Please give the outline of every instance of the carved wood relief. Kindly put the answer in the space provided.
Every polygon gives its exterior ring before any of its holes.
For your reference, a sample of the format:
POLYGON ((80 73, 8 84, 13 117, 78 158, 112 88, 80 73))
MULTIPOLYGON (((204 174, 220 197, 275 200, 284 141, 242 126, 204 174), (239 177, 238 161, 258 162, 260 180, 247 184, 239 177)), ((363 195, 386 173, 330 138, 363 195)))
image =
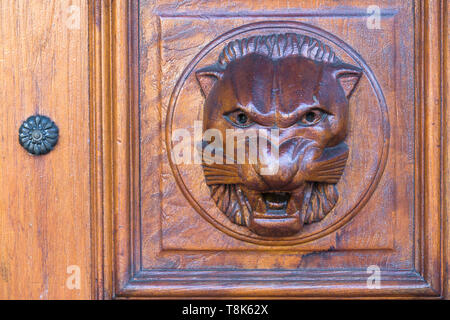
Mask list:
MULTIPOLYGON (((207 221, 233 237, 250 242, 268 245, 289 245, 306 242, 329 233, 345 224, 368 200, 383 172, 389 146, 389 122, 385 99, 374 74, 356 51, 340 39, 314 26, 292 21, 247 23, 221 35, 206 45, 184 70, 171 96, 166 123, 166 142, 171 168, 180 188, 191 204, 207 221), (355 175, 355 180, 343 182, 361 186, 361 190, 346 195, 347 209, 336 207, 340 192, 338 183, 345 170, 349 153, 348 143, 349 114, 352 110, 354 114, 373 114, 370 129, 377 133, 378 141, 361 140, 352 146, 360 152, 371 152, 375 157, 369 160, 371 167, 363 177, 355 175), (203 166, 187 161, 175 161, 180 144, 175 137, 178 130, 195 127, 195 121, 202 121, 202 135, 216 129, 218 136, 203 138, 200 153, 203 166), (362 101, 351 97, 364 73, 364 83, 372 85, 363 89, 371 96, 370 101, 362 101), (209 189, 202 188, 202 194, 195 192, 198 179, 202 174, 209 189), (277 129, 277 146, 270 142, 272 129, 277 129), (275 163, 278 171, 264 174, 264 170, 275 163), (252 164, 251 144, 257 151, 252 164), (266 131, 267 141, 261 140, 261 131, 266 131), (244 152, 243 162, 238 163, 239 152, 244 152), (235 136, 227 140, 227 134, 234 129, 235 136), (187 114, 183 111, 195 107, 195 112, 187 114), (205 191, 211 195, 210 199, 205 198, 205 191), (191 93, 195 84, 197 94, 191 93), (276 148, 276 152, 270 152, 271 146, 276 148), (345 61, 335 53, 340 52, 345 61), (323 219, 331 212, 330 219, 323 219)), ((350 167, 360 170, 369 164, 356 163, 350 158, 350 167)), ((366 128, 353 125, 363 137, 366 128)))
POLYGON ((203 164, 206 181, 211 189, 211 195, 220 209, 234 223, 245 226, 261 236, 290 236, 299 232, 304 225, 322 220, 335 205, 338 199, 338 192, 335 186, 342 174, 348 155, 348 148, 344 141, 347 134, 348 110, 348 100, 362 74, 361 69, 341 62, 330 48, 313 38, 293 33, 246 38, 232 41, 223 50, 217 63, 199 70, 196 74, 206 99, 203 117, 203 130, 218 129, 221 137, 225 137, 227 128, 241 128, 246 145, 240 146, 249 150, 249 144, 257 141, 249 140, 247 130, 279 128, 278 152, 270 151, 268 142, 257 150, 263 153, 269 167, 276 165, 276 171, 264 175, 264 166, 259 159, 250 165, 248 156, 242 164, 238 164, 234 153, 229 157, 232 161, 225 159, 227 146, 216 148, 213 157, 220 152, 221 158, 203 164))

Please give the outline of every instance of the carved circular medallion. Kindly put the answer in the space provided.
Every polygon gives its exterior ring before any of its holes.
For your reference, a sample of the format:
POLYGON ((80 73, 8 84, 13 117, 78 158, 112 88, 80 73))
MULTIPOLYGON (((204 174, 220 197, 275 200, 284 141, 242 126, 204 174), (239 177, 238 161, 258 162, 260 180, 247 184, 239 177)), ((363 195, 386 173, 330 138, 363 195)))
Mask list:
POLYGON ((366 203, 374 191, 386 164, 389 142, 389 124, 385 99, 374 74, 359 54, 343 41, 322 29, 298 22, 280 22, 273 21, 248 24, 232 30, 215 39, 200 51, 185 69, 175 87, 170 100, 166 123, 166 142, 170 165, 177 183, 187 199, 200 215, 218 229, 240 240, 263 245, 294 245, 322 237, 338 229, 351 219, 366 203), (265 174, 262 163, 241 164, 235 160, 213 161, 204 157, 209 147, 209 156, 216 160, 224 155, 226 145, 212 149, 203 142, 201 149, 204 159, 198 164, 186 164, 175 160, 173 134, 178 129, 193 128, 195 121, 201 122, 203 130, 215 129, 224 138, 228 129, 238 129, 248 133, 251 128, 256 132, 276 128, 279 142, 277 152, 272 148, 260 149, 269 166, 277 162, 276 174, 265 174), (198 186, 199 176, 203 176, 202 186, 198 186))

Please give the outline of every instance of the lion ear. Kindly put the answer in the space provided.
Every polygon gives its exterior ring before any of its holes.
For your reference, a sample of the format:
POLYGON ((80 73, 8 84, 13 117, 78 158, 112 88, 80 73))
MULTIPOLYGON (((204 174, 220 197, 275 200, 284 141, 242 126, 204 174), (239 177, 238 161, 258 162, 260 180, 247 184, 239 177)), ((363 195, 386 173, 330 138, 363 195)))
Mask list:
POLYGON ((340 64, 336 69, 334 73, 335 77, 341 85, 346 95, 348 100, 351 96, 362 75, 362 70, 355 66, 347 64, 340 64))
POLYGON ((215 65, 211 66, 210 66, 197 70, 196 73, 196 77, 198 81, 201 88, 202 92, 206 98, 208 96, 213 86, 217 80, 221 79, 222 75, 223 75, 223 71, 215 65))

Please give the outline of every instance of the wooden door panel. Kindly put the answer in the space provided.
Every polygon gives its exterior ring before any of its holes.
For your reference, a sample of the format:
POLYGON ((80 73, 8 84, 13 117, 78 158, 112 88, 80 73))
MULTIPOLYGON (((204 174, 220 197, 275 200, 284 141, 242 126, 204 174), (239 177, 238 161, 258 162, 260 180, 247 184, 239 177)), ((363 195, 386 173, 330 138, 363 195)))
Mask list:
MULTIPOLYGON (((411 1, 379 1, 379 28, 368 24, 368 1, 349 1, 338 5, 333 1, 261 2, 247 1, 224 3, 218 1, 179 3, 168 1, 99 2, 93 9, 93 92, 98 122, 95 127, 98 144, 104 152, 97 153, 96 181, 101 187, 94 195, 103 211, 96 210, 99 292, 107 297, 437 297, 445 295, 445 269, 447 252, 441 241, 447 236, 440 201, 442 170, 440 142, 439 62, 434 58, 441 55, 438 39, 441 7, 439 3, 411 1), (285 135, 294 133, 296 141, 312 140, 321 151, 302 162, 314 166, 325 163, 325 178, 302 167, 292 174, 292 157, 285 156, 280 163, 284 171, 274 178, 262 177, 253 184, 240 166, 213 167, 204 161, 193 163, 176 163, 180 138, 173 135, 182 132, 194 140, 198 129, 225 129, 237 125, 235 115, 243 111, 241 100, 250 97, 253 104, 242 120, 268 129, 270 121, 288 121, 289 117, 270 119, 270 109, 307 107, 322 116, 315 125, 336 116, 342 125, 335 131, 322 127, 323 132, 333 132, 330 139, 319 148, 323 134, 285 124, 285 135), (367 282, 374 268, 381 271, 380 287, 372 289, 367 282), (321 81, 307 70, 323 71, 321 81), (294 198, 297 211, 289 207, 294 198)), ((195 143, 186 140, 193 158, 195 143)), ((257 173, 260 167, 244 167, 257 173)), ((298 114, 298 121, 303 121, 305 115, 298 114)))
POLYGON ((157 0, 32 1, 23 0, 0 3, 0 73, 3 124, 0 130, 0 168, 0 299, 259 298, 448 298, 449 279, 448 192, 448 3, 440 0, 345 0, 281 0, 189 1, 157 0), (36 114, 48 116, 60 130, 56 146, 46 155, 33 155, 30 139, 42 146, 49 129, 23 129, 22 121, 36 114), (267 147, 267 134, 275 136, 275 143, 267 147), (239 135, 237 141, 227 136, 229 132, 239 135), (239 163, 239 153, 248 158, 239 163))
MULTIPOLYGON (((233 265, 249 268, 284 266, 277 260, 277 250, 287 251, 312 250, 319 251, 338 250, 393 250, 393 233, 394 205, 401 211, 407 211, 409 203, 413 203, 411 193, 409 201, 405 201, 405 210, 400 210, 401 204, 391 195, 394 188, 394 181, 400 179, 412 180, 413 170, 412 164, 398 176, 393 165, 385 170, 381 188, 376 188, 380 174, 384 169, 389 137, 389 123, 382 121, 385 105, 379 108, 376 95, 371 92, 369 81, 362 81, 354 97, 350 120, 354 124, 350 130, 356 133, 354 141, 350 142, 350 149, 363 149, 359 145, 366 143, 369 139, 360 133, 367 132, 368 136, 375 133, 379 136, 367 149, 366 155, 362 151, 348 160, 349 171, 340 182, 339 192, 345 201, 341 201, 332 214, 337 217, 323 221, 322 226, 312 224, 304 228, 301 236, 281 241, 257 236, 243 227, 237 228, 216 207, 210 196, 205 182, 198 179, 203 176, 201 166, 189 164, 177 166, 168 164, 168 160, 161 160, 162 179, 161 186, 164 194, 157 208, 161 207, 161 216, 153 214, 156 207, 148 206, 145 198, 143 203, 144 247, 143 263, 153 267, 157 266, 158 257, 151 254, 154 241, 144 241, 148 237, 153 239, 161 232, 160 242, 163 251, 214 251, 216 257, 221 257, 217 263, 212 262, 211 267, 220 267, 225 261, 233 261, 233 265), (360 223, 353 221, 350 227, 329 235, 329 229, 333 229, 358 211, 361 202, 365 202, 364 194, 372 193, 374 189, 378 191, 364 210, 365 216, 358 216, 360 223), (206 212, 206 218, 213 219, 213 227, 204 219, 199 219, 197 211, 206 212), (170 176, 179 169, 179 183, 184 190, 179 190, 176 180, 170 176), (368 168, 365 176, 358 175, 364 168, 368 168), (376 223, 380 223, 380 229, 370 228, 376 223), (381 201, 384 210, 378 210, 381 201), (188 194, 188 200, 183 196, 183 192, 188 194), (279 248, 277 241, 285 245, 279 248), (190 228, 182 227, 187 222, 190 228), (316 237, 318 241, 307 241, 316 237), (254 259, 250 257, 255 250, 254 259), (291 242, 295 245, 285 246, 291 242)), ((180 44, 174 26, 166 32, 164 19, 161 27, 161 62, 142 74, 144 95, 141 95, 141 113, 146 123, 155 121, 159 115, 152 102, 157 97, 161 96, 162 115, 169 113, 172 86, 180 77, 184 68, 200 49, 196 45, 189 56, 187 50, 179 60, 178 51, 173 48, 180 44), (160 67, 162 76, 161 93, 146 83, 153 83, 160 67), (166 33, 171 42, 164 41, 166 33)), ((194 121, 200 121, 204 101, 192 72, 188 77, 179 96, 173 112, 172 132, 165 131, 170 137, 176 129, 193 128, 194 121)), ((144 161, 146 157, 151 158, 161 137, 154 137, 153 127, 141 126, 141 134, 146 143, 141 145, 141 163, 143 172, 155 172, 147 168, 157 165, 152 161, 144 161)), ((195 43, 194 36, 205 42, 212 41, 217 35, 209 35, 210 26, 199 26, 205 33, 193 32, 190 38, 186 25, 194 25, 195 31, 198 24, 183 20, 179 29, 183 33, 179 37, 188 43, 195 43)), ((285 259, 286 266, 308 265, 298 254, 294 254, 291 261, 285 259)), ((213 19, 210 23, 216 26, 223 24, 222 33, 235 26, 227 19, 220 23, 213 19)), ((152 187, 148 175, 140 175, 144 194, 152 187)), ((197 268, 209 267, 198 263, 198 257, 191 262, 181 262, 180 268, 190 268, 190 263, 197 268)), ((161 154, 169 154, 165 147, 167 142, 163 141, 161 154)), ((390 86, 389 74, 383 73, 385 83, 390 86)), ((143 44, 148 49, 146 57, 154 54, 149 45, 143 44)), ((271 28, 284 26, 283 22, 275 22, 271 28)), ((176 255, 172 259, 176 265, 180 257, 176 255)), ((164 254, 164 263, 171 258, 168 254, 164 254)), ((398 236, 408 241, 408 229, 406 235, 398 236)), ((162 122, 167 124, 167 119, 163 117, 162 122)), ((371 259, 363 253, 364 259, 371 259)), ((256 33, 260 34, 261 30, 257 28, 256 33)), ((393 265, 400 262, 390 261, 393 265)), ((348 267, 354 267, 350 261, 348 267)), ((310 267, 322 267, 318 264, 310 267)), ((214 51, 213 56, 219 56, 214 51)))
POLYGON ((92 270, 91 251, 89 169, 90 162, 89 147, 89 92, 88 7, 86 1, 32 1, 3 1, 0 5, 0 79, 1 87, 2 123, 0 131, 1 166, 0 183, 0 299, 92 299, 91 276, 92 270), (59 128, 60 134, 58 143, 52 152, 43 156, 32 156, 19 143, 19 126, 30 116, 37 114, 50 116, 59 128), (71 16, 75 20, 68 21, 71 16))

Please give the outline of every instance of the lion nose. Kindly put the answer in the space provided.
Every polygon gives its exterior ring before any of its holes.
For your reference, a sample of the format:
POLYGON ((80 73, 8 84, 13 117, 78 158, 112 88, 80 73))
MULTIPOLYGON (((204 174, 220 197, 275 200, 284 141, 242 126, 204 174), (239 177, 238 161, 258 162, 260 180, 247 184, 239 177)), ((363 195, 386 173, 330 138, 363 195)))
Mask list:
POLYGON ((283 190, 283 188, 290 184, 290 183, 296 175, 299 169, 299 158, 303 150, 300 146, 303 144, 297 139, 290 139, 280 144, 278 148, 260 148, 259 153, 259 159, 258 163, 254 165, 254 169, 265 183, 273 190, 283 190), (268 170, 269 167, 275 170, 268 170))

